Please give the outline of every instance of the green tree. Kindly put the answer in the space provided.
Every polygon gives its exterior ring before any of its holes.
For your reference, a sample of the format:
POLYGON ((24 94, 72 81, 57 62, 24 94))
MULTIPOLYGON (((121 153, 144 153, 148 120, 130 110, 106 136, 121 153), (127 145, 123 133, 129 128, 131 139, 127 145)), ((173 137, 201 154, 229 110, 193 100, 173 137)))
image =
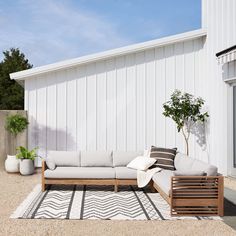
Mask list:
POLYGON ((32 66, 25 57, 25 55, 17 48, 12 48, 9 50, 7 50, 3 52, 4 58, 2 62, 0 62, 0 110, 23 110, 24 108, 24 90, 22 86, 18 84, 15 80, 11 80, 9 76, 9 74, 15 72, 32 68, 32 66))
POLYGON ((190 135, 191 129, 195 123, 200 122, 204 123, 209 116, 207 112, 201 112, 202 107, 204 104, 204 100, 200 97, 194 98, 194 96, 188 93, 181 93, 181 91, 177 90, 175 90, 173 94, 171 96, 170 101, 168 101, 164 104, 163 105, 164 110, 163 115, 167 117, 169 117, 176 123, 178 132, 182 131, 186 145, 186 154, 189 155, 189 145, 188 143, 190 135))

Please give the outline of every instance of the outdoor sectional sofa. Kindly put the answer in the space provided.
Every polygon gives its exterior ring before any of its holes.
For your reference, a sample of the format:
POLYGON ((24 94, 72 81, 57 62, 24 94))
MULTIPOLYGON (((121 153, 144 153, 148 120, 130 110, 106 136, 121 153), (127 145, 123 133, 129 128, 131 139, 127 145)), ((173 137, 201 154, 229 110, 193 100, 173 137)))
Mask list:
MULTIPOLYGON (((186 157, 178 152, 174 161, 176 171, 167 170, 163 170, 155 174, 150 182, 150 186, 152 190, 157 190, 160 194, 170 205, 172 216, 179 215, 199 215, 203 216, 212 215, 216 215, 223 216, 223 177, 217 173, 217 167, 208 164, 193 158, 186 157), (200 171, 205 175, 198 175, 200 171), (192 172, 191 176, 187 174, 192 172), (182 173, 178 175, 177 172, 182 173)), ((83 151, 79 152, 61 151, 50 151, 46 162, 42 161, 42 191, 45 191, 46 185, 57 184, 80 185, 114 185, 114 190, 118 191, 118 185, 137 185, 137 171, 126 167, 129 162, 138 156, 143 155, 143 151, 83 151)))

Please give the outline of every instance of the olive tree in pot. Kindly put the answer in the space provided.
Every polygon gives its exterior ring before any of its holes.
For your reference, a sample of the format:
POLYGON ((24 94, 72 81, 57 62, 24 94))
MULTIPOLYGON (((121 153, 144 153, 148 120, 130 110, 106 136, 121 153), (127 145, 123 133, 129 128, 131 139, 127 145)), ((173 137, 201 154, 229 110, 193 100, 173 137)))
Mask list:
POLYGON ((5 168, 7 172, 19 172, 19 162, 16 158, 15 153, 16 155, 16 146, 17 136, 18 134, 23 132, 27 127, 29 123, 28 124, 27 118, 19 114, 14 114, 16 115, 9 115, 6 119, 5 128, 10 134, 11 135, 10 140, 8 138, 8 142, 10 142, 11 150, 9 150, 7 151, 11 153, 7 153, 7 158, 5 162, 5 168))
POLYGON ((23 175, 30 175, 34 173, 34 161, 36 156, 37 158, 37 154, 36 152, 37 148, 31 149, 33 150, 28 150, 28 149, 22 146, 21 146, 17 148, 18 153, 16 154, 16 158, 19 159, 20 159, 20 173, 23 175))
POLYGON ((171 96, 170 100, 163 104, 164 111, 163 114, 164 116, 169 117, 176 123, 178 132, 182 132, 185 141, 186 147, 186 154, 189 155, 189 139, 192 127, 198 122, 200 122, 204 123, 209 116, 207 112, 202 112, 201 110, 204 104, 204 100, 200 97, 195 98, 194 96, 188 93, 183 93, 179 90, 175 90, 173 94, 171 96))

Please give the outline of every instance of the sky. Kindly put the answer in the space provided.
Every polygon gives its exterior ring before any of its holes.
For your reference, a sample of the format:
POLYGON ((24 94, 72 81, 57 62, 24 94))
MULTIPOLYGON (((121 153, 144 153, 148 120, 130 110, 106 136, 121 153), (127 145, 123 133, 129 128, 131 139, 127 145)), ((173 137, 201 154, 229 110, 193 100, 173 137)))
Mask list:
POLYGON ((6 0, 0 0, 0 47, 1 53, 0 58, 2 61, 2 52, 12 47, 16 47, 20 49, 34 66, 39 66, 102 51, 159 38, 175 34, 197 29, 201 27, 201 0, 6 0))

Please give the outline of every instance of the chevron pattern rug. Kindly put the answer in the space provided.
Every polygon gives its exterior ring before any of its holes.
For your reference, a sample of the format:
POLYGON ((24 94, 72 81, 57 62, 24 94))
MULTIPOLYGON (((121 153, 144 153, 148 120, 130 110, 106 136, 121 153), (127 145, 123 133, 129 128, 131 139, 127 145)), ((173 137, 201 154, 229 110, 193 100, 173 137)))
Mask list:
POLYGON ((221 219, 218 217, 171 217, 169 206, 158 193, 151 193, 146 190, 130 186, 120 186, 117 193, 114 192, 113 186, 50 186, 45 192, 41 192, 41 186, 37 185, 34 189, 12 215, 11 218, 32 219, 90 219, 113 220, 165 220, 188 219, 194 219, 198 220, 207 219, 221 219))

